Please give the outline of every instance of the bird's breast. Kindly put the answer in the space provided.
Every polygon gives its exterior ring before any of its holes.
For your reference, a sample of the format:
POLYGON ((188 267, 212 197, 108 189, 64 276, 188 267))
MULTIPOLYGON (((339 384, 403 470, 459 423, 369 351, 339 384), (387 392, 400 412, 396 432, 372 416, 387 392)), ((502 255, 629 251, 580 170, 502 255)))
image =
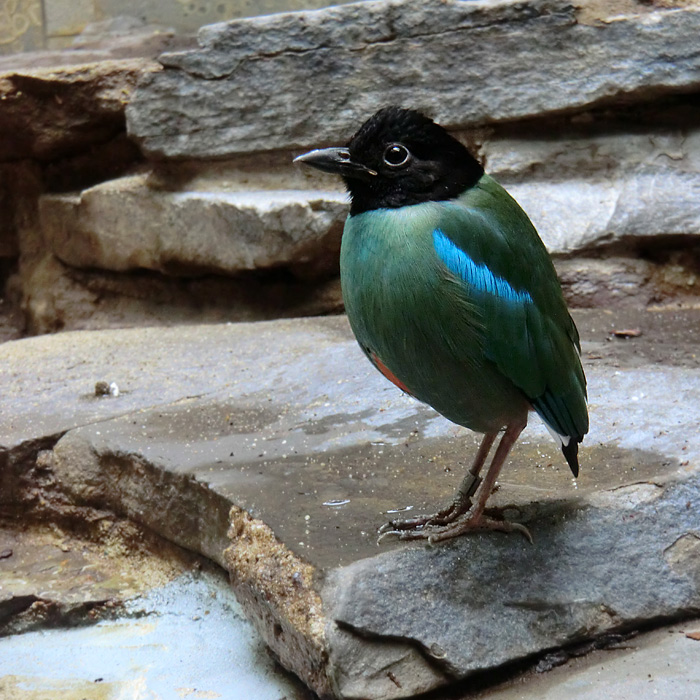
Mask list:
POLYGON ((359 340, 372 340, 371 347, 376 346, 376 341, 406 330, 415 322, 430 303, 430 291, 435 285, 435 257, 432 251, 430 234, 438 219, 438 213, 426 204, 396 209, 382 209, 348 217, 343 234, 340 262, 342 291, 348 317, 359 340))
POLYGON ((433 202, 393 210, 378 210, 349 217, 345 226, 341 249, 341 283, 346 312, 356 338, 376 367, 399 388, 433 407, 451 420, 476 430, 486 432, 505 424, 513 410, 522 411, 521 398, 513 386, 483 354, 483 328, 477 314, 456 301, 446 277, 446 268, 434 250, 433 232, 438 224, 441 211, 433 202))

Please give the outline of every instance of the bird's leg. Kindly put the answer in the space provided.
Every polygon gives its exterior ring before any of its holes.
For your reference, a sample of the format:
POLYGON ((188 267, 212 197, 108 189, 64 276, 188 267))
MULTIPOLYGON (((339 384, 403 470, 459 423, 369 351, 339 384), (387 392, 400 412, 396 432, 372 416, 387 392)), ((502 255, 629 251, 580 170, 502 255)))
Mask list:
POLYGON ((488 499, 493 489, 499 473, 509 453, 525 426, 525 422, 518 422, 508 426, 498 446, 483 482, 476 505, 473 510, 462 513, 461 517, 454 518, 449 523, 442 525, 435 525, 430 524, 419 530, 394 529, 392 533, 402 540, 415 539, 426 539, 432 543, 452 538, 470 531, 489 529, 507 532, 517 531, 522 533, 532 543, 532 538, 528 530, 522 525, 484 516, 484 510, 488 499))
POLYGON ((428 538, 430 543, 449 539, 469 531, 489 529, 510 532, 516 531, 521 532, 532 544, 532 537, 528 529, 523 525, 484 516, 484 512, 487 501, 492 492, 501 469, 509 453, 525 426, 525 422, 508 426, 500 442, 487 472, 475 507, 466 517, 454 521, 447 526, 428 534, 428 538))
POLYGON ((414 530, 433 525, 446 525, 454 521, 469 510, 472 506, 471 498, 477 490, 481 481, 479 474, 484 464, 498 433, 485 433, 469 471, 460 484, 453 501, 449 506, 433 514, 416 516, 412 518, 392 520, 379 528, 380 539, 385 535, 402 531, 414 530))

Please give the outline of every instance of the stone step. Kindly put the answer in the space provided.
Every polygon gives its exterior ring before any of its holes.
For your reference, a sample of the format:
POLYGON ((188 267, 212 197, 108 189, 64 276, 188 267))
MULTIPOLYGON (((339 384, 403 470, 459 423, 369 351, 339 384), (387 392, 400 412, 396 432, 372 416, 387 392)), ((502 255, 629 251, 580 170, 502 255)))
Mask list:
POLYGON ((199 31, 199 49, 162 55, 163 71, 144 76, 126 110, 128 131, 146 153, 159 158, 220 158, 239 153, 308 147, 348 140, 348 125, 358 125, 378 108, 392 103, 424 109, 445 126, 455 128, 579 112, 599 106, 642 104, 659 97, 696 91, 700 59, 696 50, 700 24, 700 9, 692 3, 679 8, 645 4, 581 2, 576 7, 566 0, 548 0, 464 2, 457 0, 378 0, 312 11, 266 16, 206 26, 199 31))
MULTIPOLYGON (((288 157, 279 161, 273 175, 253 162, 178 164, 104 182, 79 192, 42 195, 39 202, 39 222, 44 258, 23 264, 22 283, 30 332, 193 322, 238 321, 330 313, 343 309, 337 275, 340 241, 348 204, 339 182, 329 177, 306 180, 288 157), (286 182, 295 189, 279 189, 286 182)), ((700 290, 692 259, 683 253, 700 234, 700 176, 694 166, 693 146, 699 131, 671 134, 660 145, 634 136, 592 137, 577 144, 607 154, 600 165, 583 166, 573 142, 493 140, 484 142, 485 158, 529 215, 553 256, 569 302, 579 306, 646 304, 671 299, 684 303, 700 290), (678 250, 659 260, 638 259, 639 248, 678 250), (615 256, 598 259, 612 248, 615 256), (611 160, 617 164, 604 177, 611 160)))
POLYGON ((124 109, 140 76, 148 72, 160 70, 161 66, 153 60, 142 58, 130 58, 106 60, 76 52, 66 52, 63 60, 49 67, 32 66, 32 57, 17 57, 9 67, 7 58, 0 68, 0 133, 4 136, 0 141, 0 161, 10 161, 29 158, 45 161, 88 150, 93 145, 103 143, 123 130, 124 109), (84 62, 71 65, 70 60, 84 62))
POLYGON ((104 182, 77 194, 47 194, 40 198, 40 220, 45 242, 59 260, 73 267, 114 271, 150 270, 176 276, 190 276, 206 274, 233 275, 246 271, 285 267, 312 269, 317 276, 337 272, 340 239, 347 208, 345 195, 339 192, 279 190, 253 191, 201 190, 167 191, 150 186, 148 175, 134 175, 104 182))
MULTIPOLYGON (((47 194, 39 199, 43 237, 56 258, 73 267, 121 271, 144 269, 182 276, 209 273, 232 275, 245 271, 279 267, 309 266, 324 274, 336 271, 342 228, 348 207, 346 194, 330 190, 225 190, 227 181, 209 182, 210 190, 167 191, 150 187, 147 174, 112 180, 75 194, 47 194)), ((700 173, 688 170, 640 165, 635 173, 623 168, 606 180, 595 176, 541 181, 537 179, 507 184, 507 189, 528 213, 552 255, 579 253, 611 244, 671 236, 700 236, 700 173)), ((493 157, 495 170, 510 174, 502 158, 493 157)))
POLYGON ((697 351, 698 312, 577 312, 589 385, 592 428, 582 448, 581 476, 574 482, 544 427, 533 420, 504 471, 492 505, 531 528, 535 543, 495 533, 464 537, 445 546, 376 545, 376 529, 395 508, 432 509, 449 499, 470 459, 476 438, 395 390, 362 356, 343 317, 250 324, 62 334, 6 343, 0 349, 2 441, 3 498, 40 505, 55 484, 74 503, 113 509, 184 547, 202 553, 228 568, 241 603, 279 659, 321 694, 342 698, 399 698, 438 687, 505 664, 604 634, 673 618, 700 607, 697 533, 700 529, 700 386, 697 351), (62 435, 50 459, 43 455, 40 473, 33 469, 32 456, 62 435), (94 397, 95 381, 117 382, 120 395, 94 397), (636 327, 642 334, 623 341, 610 333, 636 327))

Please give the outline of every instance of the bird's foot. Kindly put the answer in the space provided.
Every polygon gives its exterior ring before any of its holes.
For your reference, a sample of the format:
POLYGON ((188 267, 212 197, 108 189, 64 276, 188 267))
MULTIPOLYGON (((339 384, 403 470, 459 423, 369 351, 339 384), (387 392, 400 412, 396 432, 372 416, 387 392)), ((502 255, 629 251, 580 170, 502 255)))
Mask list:
POLYGON ((455 503, 452 505, 433 514, 419 515, 411 518, 391 520, 383 525, 378 529, 379 541, 386 535, 394 534, 402 532, 422 531, 424 527, 444 526, 454 521, 460 515, 456 511, 455 503))
POLYGON ((491 530, 505 532, 520 532, 533 545, 533 539, 531 533, 524 525, 481 515, 477 517, 468 514, 463 517, 454 520, 447 524, 437 524, 433 522, 426 522, 421 526, 417 526, 410 529, 404 528, 384 529, 393 524, 388 523, 380 529, 380 535, 378 539, 378 543, 386 537, 393 536, 402 541, 423 539, 432 544, 459 536, 473 531, 491 530))
MULTIPOLYGON (((398 519, 390 521, 381 526, 378 531, 378 543, 386 536, 403 532, 421 531, 427 527, 431 528, 447 526, 457 521, 473 507, 471 499, 481 482, 481 478, 470 473, 463 480, 452 504, 436 513, 428 515, 420 515, 405 519, 398 519)), ((409 536, 402 539, 411 539, 409 536)))

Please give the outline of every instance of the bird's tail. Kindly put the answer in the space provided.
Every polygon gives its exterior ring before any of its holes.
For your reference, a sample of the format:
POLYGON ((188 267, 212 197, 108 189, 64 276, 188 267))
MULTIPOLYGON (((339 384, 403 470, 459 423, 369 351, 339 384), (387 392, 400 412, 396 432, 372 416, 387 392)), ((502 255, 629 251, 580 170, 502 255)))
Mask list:
POLYGON ((561 450, 575 478, 578 477, 579 472, 578 451, 579 443, 583 440, 583 436, 570 436, 567 445, 562 440, 561 450))
POLYGON ((548 431, 559 445, 566 460, 574 476, 578 477, 579 473, 578 450, 579 443, 583 440, 583 435, 570 436, 564 435, 556 430, 543 418, 543 422, 548 431))

